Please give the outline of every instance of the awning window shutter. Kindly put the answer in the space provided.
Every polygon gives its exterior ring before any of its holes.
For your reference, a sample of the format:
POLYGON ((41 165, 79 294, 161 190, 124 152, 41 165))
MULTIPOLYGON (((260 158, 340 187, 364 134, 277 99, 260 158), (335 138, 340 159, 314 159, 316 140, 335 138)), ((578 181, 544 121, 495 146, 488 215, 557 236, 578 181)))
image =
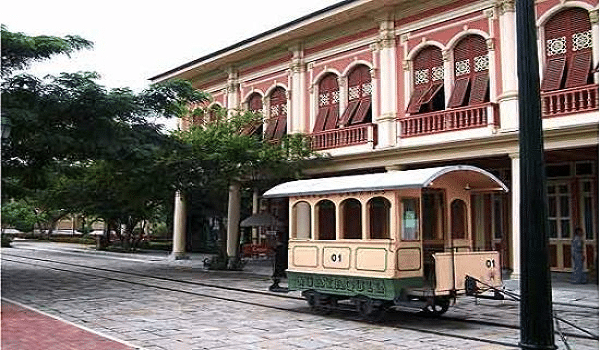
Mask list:
POLYGON ((354 115, 357 108, 359 104, 359 100, 353 100, 349 102, 349 103, 341 117, 339 123, 339 125, 343 126, 347 126, 349 122, 354 115))
POLYGON ((548 60, 544 71, 540 89, 543 91, 550 91, 560 89, 564 71, 566 63, 566 56, 556 56, 548 60))
POLYGON ((430 103, 433 98, 439 93, 443 86, 443 82, 439 82, 431 85, 431 86, 423 96, 421 100, 421 104, 425 104, 430 103))
POLYGON ((335 108, 330 108, 326 119, 325 126, 324 130, 331 130, 336 128, 338 122, 339 110, 338 106, 336 104, 335 108))
POLYGON ((353 118, 351 119, 350 124, 359 124, 365 122, 366 117, 369 109, 371 105, 371 100, 369 99, 361 99, 360 102, 356 112, 353 118))
POLYGON ((286 117, 285 115, 278 118, 276 130, 274 135, 273 138, 278 140, 282 138, 286 133, 287 121, 287 115, 286 117))
POLYGON ((323 108, 319 108, 315 123, 313 130, 313 132, 319 132, 324 130, 325 125, 327 116, 329 112, 329 108, 327 107, 321 107, 323 108))
POLYGON ((485 102, 487 91, 488 93, 489 81, 489 76, 486 71, 486 74, 480 74, 475 76, 472 80, 471 92, 470 94, 469 105, 481 103, 485 102))
POLYGON ((277 125, 277 118, 272 118, 268 120, 267 121, 267 127, 265 132, 264 137, 266 140, 270 140, 273 139, 277 125))
POLYGON ((588 80, 589 74, 591 69, 592 57, 592 51, 581 51, 583 52, 578 52, 573 55, 568 68, 566 77, 565 88, 569 88, 579 86, 586 85, 588 80))
POLYGON ((415 88, 411 97, 408 104, 407 113, 414 114, 419 112, 422 102, 421 102, 424 95, 429 89, 429 86, 418 86, 420 87, 415 87, 415 88))
POLYGON ((466 95, 470 80, 470 76, 465 76, 467 77, 462 77, 455 80, 454 86, 448 103, 448 107, 453 108, 462 106, 464 103, 466 95))

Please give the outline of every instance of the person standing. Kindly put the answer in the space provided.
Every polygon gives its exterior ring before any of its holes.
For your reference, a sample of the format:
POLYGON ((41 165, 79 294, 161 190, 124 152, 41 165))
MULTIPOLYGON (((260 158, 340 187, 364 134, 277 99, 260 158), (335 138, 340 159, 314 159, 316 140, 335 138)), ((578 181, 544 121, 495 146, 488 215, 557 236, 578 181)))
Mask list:
POLYGON ((576 228, 571 244, 571 249, 573 264, 573 270, 572 274, 571 283, 578 284, 583 284, 587 282, 586 276, 583 270, 584 255, 584 251, 583 232, 581 228, 576 228))

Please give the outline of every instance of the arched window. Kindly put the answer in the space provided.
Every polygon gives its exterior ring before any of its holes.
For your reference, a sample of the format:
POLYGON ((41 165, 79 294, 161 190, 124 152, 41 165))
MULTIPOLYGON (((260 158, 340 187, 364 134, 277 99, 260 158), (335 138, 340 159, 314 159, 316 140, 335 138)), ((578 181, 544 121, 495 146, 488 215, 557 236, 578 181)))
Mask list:
POLYGON ((472 105, 489 101, 489 58, 487 46, 485 39, 478 35, 468 35, 458 42, 454 49, 454 66, 455 78, 453 87, 447 107, 453 108, 468 105, 472 105))
POLYGON ((311 239, 311 211, 310 205, 306 202, 299 202, 294 205, 292 210, 293 218, 293 237, 297 239, 311 239))
POLYGON ((317 239, 322 240, 336 240, 336 211, 335 204, 331 201, 327 200, 323 200, 318 202, 316 206, 317 211, 318 229, 317 239))
POLYGON ((268 114, 267 127, 265 134, 265 139, 270 140, 279 140, 286 134, 287 116, 287 102, 286 93, 284 89, 280 87, 276 87, 272 92, 269 99, 270 103, 268 114))
MULTIPOLYGON (((248 110, 254 113, 263 114, 263 107, 262 96, 258 93, 253 93, 248 100, 248 110)), ((245 127, 242 132, 243 135, 262 135, 262 120, 257 120, 245 127)))
POLYGON ((313 131, 314 132, 335 129, 337 125, 339 113, 339 88, 337 76, 332 73, 327 75, 319 82, 318 89, 318 104, 319 108, 313 131))
POLYGON ((386 198, 380 197, 374 197, 368 203, 369 222, 370 232, 370 239, 389 239, 390 225, 390 212, 391 204, 386 198))
POLYGON ((586 85, 591 82, 592 52, 593 42, 588 11, 580 8, 569 8, 554 15, 544 26, 546 63, 540 90, 549 91, 586 85))
POLYGON ((339 121, 339 125, 343 127, 350 125, 365 123, 370 123, 372 118, 371 113, 371 97, 372 87, 370 69, 364 65, 359 65, 352 70, 348 76, 348 104, 339 121))
POLYGON ((341 204, 342 226, 341 231, 344 239, 362 239, 362 218, 361 203, 356 199, 350 199, 344 200, 341 204))
POLYGON ((465 239, 467 236, 467 214, 466 205, 464 201, 459 199, 454 199, 451 204, 451 219, 452 239, 465 239))
POLYGON ((223 107, 217 104, 213 104, 210 108, 208 112, 208 116, 207 120, 205 117, 205 122, 208 123, 213 123, 220 120, 225 112, 223 107))
POLYGON ((412 95, 408 105, 407 112, 413 114, 423 112, 427 112, 443 110, 445 105, 444 96, 444 67, 441 49, 434 46, 428 46, 421 50, 414 59, 413 70, 413 78, 414 86, 412 95))

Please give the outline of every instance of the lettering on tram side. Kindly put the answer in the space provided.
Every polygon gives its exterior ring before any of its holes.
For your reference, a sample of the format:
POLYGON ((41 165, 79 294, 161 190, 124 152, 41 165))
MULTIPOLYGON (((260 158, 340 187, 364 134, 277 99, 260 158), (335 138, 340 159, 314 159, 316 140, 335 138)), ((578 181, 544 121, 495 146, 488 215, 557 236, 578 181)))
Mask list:
POLYGON ((358 278, 342 276, 327 276, 305 275, 295 275, 290 277, 290 282, 294 284, 299 289, 312 289, 312 288, 331 291, 343 291, 355 293, 363 293, 375 295, 385 295, 385 285, 384 280, 358 278))

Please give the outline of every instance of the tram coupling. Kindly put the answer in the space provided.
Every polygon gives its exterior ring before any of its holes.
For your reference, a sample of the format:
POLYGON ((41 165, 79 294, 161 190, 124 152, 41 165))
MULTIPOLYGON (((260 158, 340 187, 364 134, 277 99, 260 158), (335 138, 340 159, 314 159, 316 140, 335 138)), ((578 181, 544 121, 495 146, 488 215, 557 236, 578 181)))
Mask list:
POLYGON ((486 284, 474 277, 467 275, 465 277, 465 291, 467 296, 472 296, 476 298, 482 299, 499 300, 505 300, 505 291, 486 284), (493 295, 483 294, 491 291, 489 290, 493 291, 493 295), (484 286, 485 288, 478 287, 478 283, 484 286))

